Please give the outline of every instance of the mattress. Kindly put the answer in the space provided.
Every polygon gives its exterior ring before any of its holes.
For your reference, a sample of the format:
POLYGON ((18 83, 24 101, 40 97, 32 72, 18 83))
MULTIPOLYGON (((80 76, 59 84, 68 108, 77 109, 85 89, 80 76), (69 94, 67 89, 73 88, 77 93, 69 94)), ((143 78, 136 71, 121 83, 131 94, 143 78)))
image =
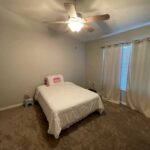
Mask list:
POLYGON ((43 85, 38 87, 36 91, 35 98, 39 103, 43 110, 49 123, 48 133, 53 135, 56 137, 54 138, 59 138, 59 133, 60 135, 61 130, 67 128, 76 122, 87 116, 96 110, 100 112, 98 113, 103 113, 104 108, 103 104, 98 94, 83 88, 74 84, 70 82, 64 82, 66 83, 56 85, 48 86, 43 85))

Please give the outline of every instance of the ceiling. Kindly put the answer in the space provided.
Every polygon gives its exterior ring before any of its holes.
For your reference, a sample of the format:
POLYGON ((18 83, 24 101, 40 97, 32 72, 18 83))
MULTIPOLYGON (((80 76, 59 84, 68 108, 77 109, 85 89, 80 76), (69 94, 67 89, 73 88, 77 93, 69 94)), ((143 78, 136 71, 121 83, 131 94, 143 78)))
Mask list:
MULTIPOLYGON (((70 33, 72 32, 64 33, 75 37, 76 38, 82 41, 87 41, 96 39, 106 35, 112 34, 124 31, 138 27, 150 24, 150 0, 77 0, 77 11, 82 13, 84 17, 96 15, 101 14, 106 14, 106 13, 110 14, 110 20, 106 21, 102 21, 95 23, 91 24, 95 29, 95 31, 91 33, 85 32, 87 31, 82 31, 79 33, 70 33)), ((18 0, 0 0, 0 4, 2 7, 20 15, 27 17, 36 21, 40 22, 40 23, 46 20, 66 20, 68 17, 63 5, 64 2, 75 2, 72 0, 18 0)), ((50 25, 49 27, 53 29, 63 33, 66 29, 66 25, 50 25)))

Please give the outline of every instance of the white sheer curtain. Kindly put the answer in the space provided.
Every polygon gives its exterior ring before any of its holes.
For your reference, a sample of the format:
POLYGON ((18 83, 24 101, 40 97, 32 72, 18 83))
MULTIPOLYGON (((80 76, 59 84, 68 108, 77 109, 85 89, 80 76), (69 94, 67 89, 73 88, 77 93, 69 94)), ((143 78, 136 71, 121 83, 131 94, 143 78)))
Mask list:
POLYGON ((103 64, 102 75, 103 73, 102 80, 102 97, 105 101, 106 100, 116 103, 120 103, 120 63, 120 57, 121 53, 120 46, 118 45, 114 45, 116 46, 107 47, 103 49, 103 64))
POLYGON ((127 102, 128 104, 132 109, 140 111, 148 117, 150 117, 150 41, 146 40, 145 40, 141 42, 134 42, 133 44, 133 48, 131 56, 131 60, 130 60, 128 76, 127 87, 127 102))

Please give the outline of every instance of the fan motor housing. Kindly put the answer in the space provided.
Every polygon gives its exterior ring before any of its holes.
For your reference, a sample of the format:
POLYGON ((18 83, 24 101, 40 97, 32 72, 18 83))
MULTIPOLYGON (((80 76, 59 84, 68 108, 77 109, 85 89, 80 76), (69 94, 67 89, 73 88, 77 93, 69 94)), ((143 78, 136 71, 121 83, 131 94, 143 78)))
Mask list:
POLYGON ((82 18, 82 17, 81 13, 77 12, 77 16, 80 18, 82 18))

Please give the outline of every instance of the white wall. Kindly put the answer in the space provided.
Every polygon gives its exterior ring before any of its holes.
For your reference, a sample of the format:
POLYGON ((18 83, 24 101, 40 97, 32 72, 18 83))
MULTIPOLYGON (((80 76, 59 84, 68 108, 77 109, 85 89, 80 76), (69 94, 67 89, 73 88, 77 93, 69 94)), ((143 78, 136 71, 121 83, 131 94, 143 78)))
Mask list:
POLYGON ((19 103, 23 101, 23 97, 27 90, 31 91, 33 93, 35 89, 38 85, 42 84, 44 77, 51 74, 60 73, 64 75, 65 80, 74 82, 80 85, 84 86, 85 72, 85 49, 84 44, 71 38, 64 35, 61 35, 55 32, 51 31, 48 32, 44 26, 37 23, 7 10, 0 8, 0 108, 19 103))
POLYGON ((113 44, 122 42, 126 42, 131 41, 137 39, 141 39, 150 36, 150 26, 146 26, 148 27, 144 27, 130 31, 122 33, 112 36, 106 38, 100 39, 86 43, 86 83, 87 87, 89 85, 89 81, 95 83, 95 86, 98 91, 100 91, 101 87, 101 74, 102 70, 101 63, 102 58, 101 47, 109 44, 113 44))

